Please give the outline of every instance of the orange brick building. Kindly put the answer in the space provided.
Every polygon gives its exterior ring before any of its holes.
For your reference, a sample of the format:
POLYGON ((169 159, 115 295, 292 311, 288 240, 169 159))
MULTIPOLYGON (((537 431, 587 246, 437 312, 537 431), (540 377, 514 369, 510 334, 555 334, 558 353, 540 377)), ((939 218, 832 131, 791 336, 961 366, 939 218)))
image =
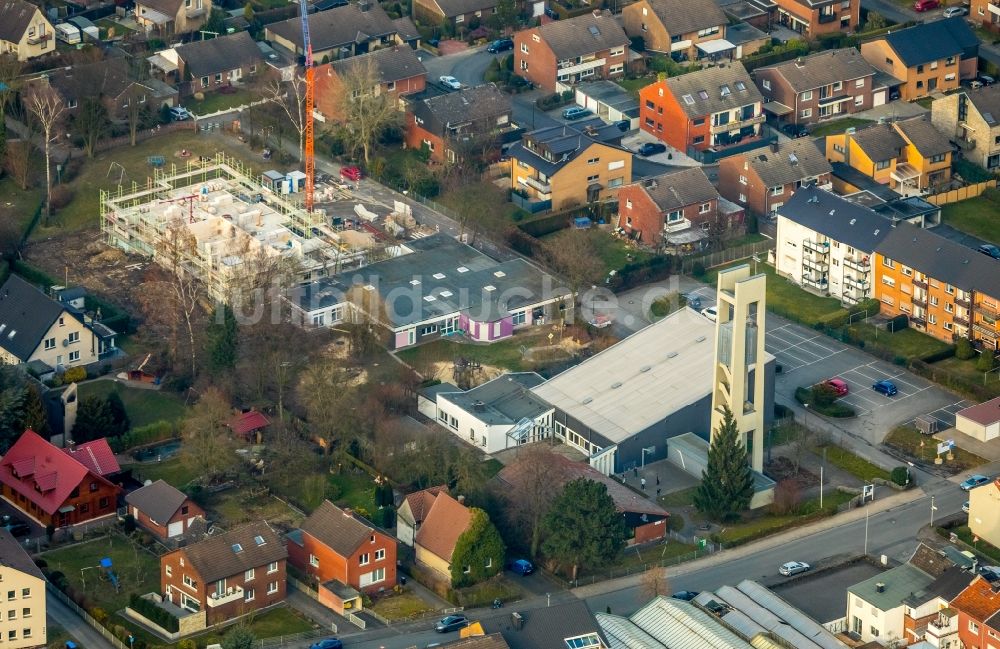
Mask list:
POLYGON ((859 23, 860 0, 774 0, 777 6, 777 19, 779 23, 808 37, 812 37, 839 32, 853 32, 859 23))
POLYGON ((800 138, 723 158, 719 163, 718 188, 721 195, 760 216, 774 213, 789 200, 796 190, 804 185, 814 185, 824 189, 831 188, 832 167, 811 138, 800 138))
POLYGON ((951 607, 958 611, 958 635, 962 648, 985 648, 995 646, 1000 636, 1000 622, 996 615, 1000 610, 1000 585, 993 584, 982 575, 978 575, 951 603, 951 607))
POLYGON ((501 132, 511 130, 511 105, 509 97, 498 89, 495 84, 491 83, 426 98, 414 98, 407 102, 404 138, 406 147, 416 149, 427 147, 433 160, 440 162, 454 162, 466 156, 484 156, 501 145, 498 138, 501 132))
POLYGON ((623 187, 618 193, 619 209, 618 226, 631 238, 645 245, 659 247, 669 235, 694 228, 698 230, 715 222, 719 215, 718 206, 719 195, 701 167, 691 167, 640 181, 623 187))
POLYGON ((336 122, 342 120, 340 105, 344 87, 343 77, 356 65, 364 65, 370 62, 375 66, 379 79, 379 85, 375 92, 381 94, 386 93, 396 97, 400 97, 420 92, 425 89, 427 72, 423 64, 413 49, 407 45, 401 45, 391 48, 382 49, 355 57, 335 61, 315 67, 314 76, 316 85, 315 94, 316 111, 325 119, 336 122))

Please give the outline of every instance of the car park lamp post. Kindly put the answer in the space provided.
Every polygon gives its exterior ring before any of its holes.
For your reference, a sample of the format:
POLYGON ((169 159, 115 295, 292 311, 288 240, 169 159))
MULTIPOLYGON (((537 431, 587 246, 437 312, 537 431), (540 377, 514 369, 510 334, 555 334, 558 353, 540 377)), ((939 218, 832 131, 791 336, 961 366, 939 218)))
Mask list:
POLYGON ((935 501, 935 496, 931 495, 931 512, 930 525, 933 529, 934 521, 934 513, 937 509, 934 503, 935 501))

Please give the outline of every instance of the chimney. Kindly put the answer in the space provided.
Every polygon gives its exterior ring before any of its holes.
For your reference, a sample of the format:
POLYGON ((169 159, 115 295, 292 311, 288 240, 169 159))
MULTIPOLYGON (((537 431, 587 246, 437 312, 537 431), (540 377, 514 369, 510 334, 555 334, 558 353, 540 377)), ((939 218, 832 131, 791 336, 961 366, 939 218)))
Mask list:
POLYGON ((463 495, 458 495, 456 499, 460 504, 464 504, 465 500, 465 496, 463 495))
POLYGON ((778 153, 779 149, 779 144, 777 140, 771 142, 770 148, 773 153, 778 153))
POLYGON ((803 67, 803 61, 801 57, 798 57, 795 62, 796 67, 803 67))
POLYGON ((476 400, 473 404, 474 411, 479 412, 485 412, 485 403, 480 400, 476 400))
POLYGON ((875 584, 875 586, 876 592, 880 593, 884 593, 885 591, 885 584, 881 582, 879 582, 875 584))
POLYGON ((343 515, 346 517, 353 517, 353 512, 351 508, 344 507, 342 511, 343 511, 343 515))

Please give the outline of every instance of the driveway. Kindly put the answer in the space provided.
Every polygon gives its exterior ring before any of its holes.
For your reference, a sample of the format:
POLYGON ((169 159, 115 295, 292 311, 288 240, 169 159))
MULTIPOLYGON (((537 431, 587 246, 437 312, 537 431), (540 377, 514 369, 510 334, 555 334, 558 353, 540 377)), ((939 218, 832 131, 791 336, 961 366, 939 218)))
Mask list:
POLYGON ((496 55, 486 52, 485 45, 475 48, 468 48, 448 55, 434 56, 424 51, 420 52, 424 65, 427 70, 428 80, 436 82, 441 76, 453 76, 465 85, 474 86, 482 84, 485 72, 493 59, 503 55, 496 55))

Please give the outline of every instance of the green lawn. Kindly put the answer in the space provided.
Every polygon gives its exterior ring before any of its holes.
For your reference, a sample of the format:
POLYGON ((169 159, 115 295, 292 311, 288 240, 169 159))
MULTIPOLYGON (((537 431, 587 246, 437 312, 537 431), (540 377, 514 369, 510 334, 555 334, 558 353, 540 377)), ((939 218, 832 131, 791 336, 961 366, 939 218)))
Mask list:
MULTIPOLYGON (((799 506, 797 514, 777 515, 767 514, 757 518, 725 526, 716 537, 724 544, 733 544, 737 545, 761 538, 814 520, 819 513, 819 498, 805 501, 799 506)), ((835 508, 849 501, 854 495, 836 490, 832 490, 824 494, 823 506, 827 509, 835 508)))
POLYGON ((389 620, 402 620, 415 617, 435 610, 430 605, 411 591, 405 591, 399 594, 391 594, 377 599, 369 609, 389 620))
POLYGON ((10 176, 4 176, 0 181, 0 218, 0 222, 13 224, 18 233, 22 233, 35 213, 44 196, 44 182, 40 183, 42 187, 32 187, 27 190, 21 190, 10 176))
POLYGON ((486 345, 477 345, 442 339, 400 351, 396 354, 401 360, 422 371, 434 362, 451 361, 460 357, 487 365, 513 371, 524 371, 532 364, 523 358, 520 348, 544 344, 544 336, 539 332, 521 333, 509 339, 486 345))
POLYGON ((866 346, 889 350, 894 356, 909 359, 917 358, 946 350, 950 345, 929 335, 913 329, 908 328, 892 333, 866 323, 857 323, 849 326, 848 330, 853 338, 863 340, 866 346))
POLYGON ((638 98, 639 92, 643 87, 655 82, 655 79, 651 77, 642 77, 634 79, 621 79, 616 82, 636 98, 638 98))
POLYGON ((70 585, 78 592, 82 592, 96 605, 111 614, 125 607, 132 593, 142 594, 159 591, 159 562, 156 556, 115 534, 101 539, 45 553, 41 556, 48 562, 49 570, 64 573, 70 585), (110 581, 102 577, 102 569, 96 568, 104 557, 109 557, 122 586, 117 594, 110 581))
POLYGON ((1000 562, 1000 549, 982 540, 975 541, 974 536, 968 526, 961 526, 945 531, 948 532, 954 532, 958 538, 981 554, 985 555, 995 562, 1000 562))
POLYGON ((846 129, 851 127, 860 129, 873 123, 873 121, 864 119, 849 117, 841 119, 825 122, 811 128, 810 135, 813 137, 819 137, 843 133, 846 129))
POLYGON ((970 382, 984 386, 993 392, 994 396, 1000 396, 1000 373, 992 372, 985 376, 983 372, 976 369, 976 358, 964 360, 953 357, 936 362, 932 366, 935 370, 940 369, 950 374, 970 382))
POLYGON ((122 399, 133 427, 140 427, 160 420, 179 421, 186 416, 186 408, 182 399, 174 393, 161 390, 151 390, 127 387, 110 380, 100 380, 85 383, 79 386, 80 399, 92 396, 104 397, 117 390, 122 399))
POLYGON ((825 457, 827 462, 845 471, 866 482, 874 478, 889 480, 890 472, 843 448, 832 445, 816 448, 816 454, 822 457, 825 449, 825 457))
POLYGON ((606 274, 612 270, 619 270, 628 263, 644 261, 652 256, 649 252, 642 251, 630 246, 621 239, 613 237, 610 233, 598 230, 592 230, 591 236, 596 255, 600 258, 604 265, 606 274))
POLYGON ((611 574, 617 576, 634 573, 665 562, 669 564, 672 560, 676 561, 680 557, 695 558, 697 548, 693 545, 670 540, 664 544, 643 548, 630 547, 622 551, 613 562, 598 569, 590 570, 585 566, 581 566, 579 572, 580 579, 593 575, 604 575, 611 574))
POLYGON ((1000 244, 1000 219, 997 215, 1000 206, 982 197, 978 197, 941 206, 943 222, 957 229, 995 244, 1000 244))
MULTIPOLYGON (((315 628, 313 624, 296 611, 286 606, 279 606, 258 614, 253 615, 249 618, 249 627, 257 639, 272 638, 311 631, 315 628)), ((220 629, 204 635, 197 636, 196 641, 199 647, 220 643, 228 629, 220 629)))
POLYGON ((135 468, 142 480, 156 481, 161 479, 178 488, 182 488, 199 477, 198 472, 180 458, 176 457, 159 463, 146 463, 136 466, 135 468))
POLYGON ((658 501, 661 506, 669 510, 671 508, 679 508, 693 505, 694 495, 699 487, 691 487, 689 488, 669 493, 660 497, 658 501))
MULTIPOLYGON (((884 443, 900 450, 908 455, 925 462, 934 462, 938 440, 931 436, 923 435, 914 427, 906 425, 897 427, 890 432, 885 439, 884 443)), ((987 463, 987 460, 975 454, 957 447, 953 451, 954 460, 945 460, 945 467, 958 472, 970 469, 987 463)))
POLYGON ((328 481, 338 494, 332 501, 336 504, 354 509, 364 509, 370 517, 375 511, 374 492, 374 479, 366 473, 354 473, 346 472, 341 474, 332 474, 328 475, 328 481))
POLYGON ((211 114, 219 111, 246 105, 260 98, 254 96, 250 91, 243 89, 238 89, 233 93, 225 93, 217 91, 205 93, 203 100, 199 101, 192 96, 188 98, 182 103, 188 110, 197 115, 211 114))

